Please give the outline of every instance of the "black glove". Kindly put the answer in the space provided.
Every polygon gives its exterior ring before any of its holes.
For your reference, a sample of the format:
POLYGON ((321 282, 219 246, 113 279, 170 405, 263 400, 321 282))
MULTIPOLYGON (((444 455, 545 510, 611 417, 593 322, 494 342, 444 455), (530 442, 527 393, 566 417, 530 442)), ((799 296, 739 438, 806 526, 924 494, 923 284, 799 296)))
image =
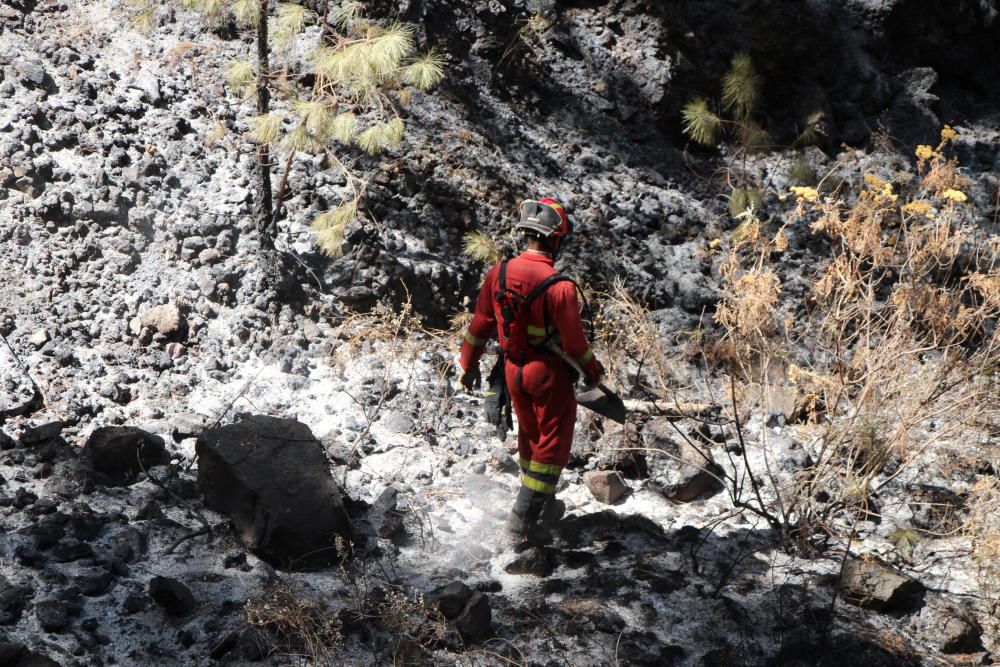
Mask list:
POLYGON ((513 428, 511 400, 505 379, 504 357, 500 355, 496 363, 492 369, 487 379, 488 386, 484 402, 484 414, 488 422, 496 427, 497 436, 501 441, 505 440, 507 432, 513 428))
POLYGON ((464 371, 460 378, 460 382, 464 389, 470 392, 480 388, 482 378, 478 363, 475 363, 468 369, 464 371))
POLYGON ((602 364, 596 360, 595 365, 596 375, 589 375, 587 379, 587 386, 595 386, 602 381, 605 373, 605 370, 602 364))

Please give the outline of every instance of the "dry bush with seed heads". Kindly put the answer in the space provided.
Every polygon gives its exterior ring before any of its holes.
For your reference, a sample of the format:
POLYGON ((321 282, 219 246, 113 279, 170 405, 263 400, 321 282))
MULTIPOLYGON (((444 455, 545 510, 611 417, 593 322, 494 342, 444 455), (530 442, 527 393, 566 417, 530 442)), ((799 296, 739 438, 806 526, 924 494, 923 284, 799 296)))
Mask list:
POLYGON ((963 526, 963 531, 971 538, 973 551, 972 556, 977 568, 977 576, 981 592, 988 598, 990 609, 989 621, 991 626, 986 630, 995 637, 1000 637, 1000 480, 987 478, 979 481, 972 489, 970 496, 970 514, 963 526))
POLYGON ((912 182, 908 196, 922 205, 907 204, 895 184, 867 173, 853 201, 841 194, 821 199, 802 187, 789 225, 809 224, 813 233, 823 235, 831 248, 832 259, 818 271, 813 287, 811 315, 790 327, 781 313, 795 305, 782 303, 780 282, 771 261, 788 241, 781 241, 784 229, 765 234, 751 214, 733 236, 728 257, 721 263, 725 296, 716 313, 730 356, 726 361, 740 384, 764 383, 762 412, 768 413, 766 385, 784 376, 826 410, 815 441, 808 449, 812 464, 797 484, 765 488, 766 503, 781 525, 806 533, 845 534, 846 526, 866 508, 868 495, 887 485, 920 459, 932 443, 959 441, 977 428, 977 419, 996 399, 993 375, 1000 364, 1000 339, 996 330, 1000 311, 997 243, 975 233, 963 203, 945 195, 941 188, 957 184, 957 164, 943 156, 945 141, 918 165, 922 177, 912 182), (808 341, 812 364, 791 360, 788 339, 808 341), (959 264, 959 257, 976 257, 976 266, 959 264), (814 501, 821 491, 825 501, 814 501))
POLYGON ((672 394, 677 384, 672 369, 673 361, 664 350, 658 328, 645 307, 628 291, 622 278, 617 276, 613 281, 608 292, 590 295, 588 301, 597 305, 594 317, 595 339, 599 354, 609 376, 617 376, 621 385, 629 386, 626 368, 619 366, 619 360, 628 359, 637 363, 635 383, 642 392, 663 398, 672 394))
POLYGON ((318 600, 294 590, 286 584, 278 584, 258 597, 247 600, 244 607, 244 619, 255 634, 257 640, 262 643, 265 655, 276 654, 301 657, 313 660, 329 660, 334 652, 341 646, 343 639, 339 619, 329 608, 318 600))

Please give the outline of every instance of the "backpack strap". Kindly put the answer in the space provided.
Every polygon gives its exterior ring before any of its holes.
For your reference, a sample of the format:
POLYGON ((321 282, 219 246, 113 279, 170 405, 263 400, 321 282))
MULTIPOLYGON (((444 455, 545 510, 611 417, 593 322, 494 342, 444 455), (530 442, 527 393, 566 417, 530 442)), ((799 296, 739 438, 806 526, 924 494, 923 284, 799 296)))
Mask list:
MULTIPOLYGON (((503 339, 509 339, 511 322, 520 317, 528 310, 534 301, 545 294, 549 287, 558 282, 572 282, 579 291, 579 287, 574 280, 560 273, 554 273, 546 278, 532 289, 527 296, 522 296, 507 288, 506 275, 507 265, 510 259, 505 259, 501 262, 499 272, 497 298, 503 297, 501 308, 501 313, 503 321, 503 339)), ((537 345, 529 345, 532 349, 543 350, 554 336, 556 332, 549 332, 549 316, 547 310, 544 314, 546 335, 537 345)))
MULTIPOLYGON (((503 335, 505 339, 510 339, 510 322, 516 314, 506 298, 502 305, 501 312, 503 319, 503 335)), ((509 259, 504 259, 501 263, 499 273, 498 296, 506 296, 507 292, 506 279, 506 270, 509 259)))
MULTIPOLYGON (((526 298, 521 309, 525 311, 529 308, 532 302, 546 293, 549 287, 558 282, 572 282, 576 287, 576 282, 567 276, 559 273, 555 273, 544 280, 533 289, 526 298)), ((554 336, 556 332, 549 332, 549 317, 547 309, 544 312, 544 322, 546 333, 545 337, 536 345, 530 346, 536 349, 544 349, 554 336)))

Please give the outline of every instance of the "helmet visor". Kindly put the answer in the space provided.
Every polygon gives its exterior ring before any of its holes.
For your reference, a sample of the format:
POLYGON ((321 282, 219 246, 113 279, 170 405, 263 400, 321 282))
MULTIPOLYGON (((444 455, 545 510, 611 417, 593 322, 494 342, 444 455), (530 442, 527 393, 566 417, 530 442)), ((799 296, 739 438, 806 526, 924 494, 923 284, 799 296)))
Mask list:
POLYGON ((558 232, 562 225, 562 218, 551 206, 534 200, 526 200, 520 204, 520 213, 519 226, 533 229, 545 235, 550 235, 558 232))

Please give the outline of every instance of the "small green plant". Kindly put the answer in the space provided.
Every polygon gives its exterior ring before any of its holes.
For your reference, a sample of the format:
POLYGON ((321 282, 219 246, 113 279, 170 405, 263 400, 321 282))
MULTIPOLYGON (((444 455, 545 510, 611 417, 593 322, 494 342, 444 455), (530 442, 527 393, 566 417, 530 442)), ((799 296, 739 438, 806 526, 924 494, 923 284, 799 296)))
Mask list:
POLYGON ((815 185, 817 179, 815 171, 804 153, 799 152, 788 171, 788 178, 793 184, 802 186, 803 185, 808 186, 815 185))
POLYGON ((753 64, 749 54, 741 53, 733 58, 729 72, 725 75, 722 81, 722 102, 724 107, 733 113, 736 118, 743 121, 748 120, 756 108, 760 98, 760 92, 762 81, 753 64))
POLYGON ((710 103, 705 97, 694 98, 682 108, 683 131, 695 142, 708 146, 714 145, 719 141, 721 131, 728 129, 748 152, 758 152, 770 146, 771 141, 767 132, 753 118, 761 99, 762 80, 748 54, 740 53, 733 58, 730 69, 722 80, 721 108, 731 114, 726 118, 712 110, 710 103))
POLYGON ((889 535, 889 540, 897 551, 902 555, 907 558, 912 554, 914 548, 920 540, 920 536, 918 532, 912 528, 908 527, 903 527, 895 530, 889 535))
MULTIPOLYGON (((729 71, 722 77, 721 88, 720 112, 714 111, 711 103, 706 97, 698 97, 687 103, 682 109, 682 129, 687 136, 697 143, 707 146, 713 146, 726 136, 737 142, 743 155, 766 151, 773 145, 770 135, 754 117, 761 100, 763 82, 749 55, 745 53, 739 53, 733 58, 729 71)), ((735 174, 737 183, 732 182, 734 173, 730 173, 729 211, 732 217, 738 218, 750 208, 758 209, 762 199, 760 191, 753 185, 744 161, 743 167, 735 174)))
POLYGON ((737 218, 747 211, 751 209, 755 211, 760 209, 763 199, 761 191, 755 188, 748 188, 734 187, 729 197, 729 211, 732 217, 737 218))
POLYGON ((704 98, 696 98, 682 108, 683 129, 686 134, 698 143, 705 145, 714 145, 722 124, 722 119, 710 110, 708 101, 704 98))

